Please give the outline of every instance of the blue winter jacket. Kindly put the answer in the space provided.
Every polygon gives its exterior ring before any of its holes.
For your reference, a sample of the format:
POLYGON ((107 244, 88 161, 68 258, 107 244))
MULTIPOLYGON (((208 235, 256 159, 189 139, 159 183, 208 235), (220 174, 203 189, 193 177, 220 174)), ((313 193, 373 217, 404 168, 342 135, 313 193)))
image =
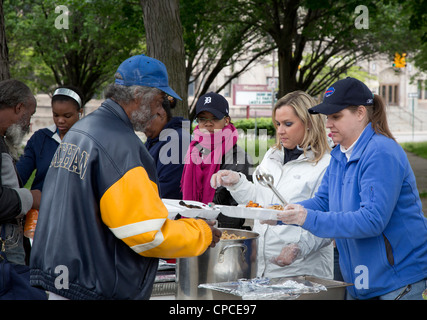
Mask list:
POLYGON ((348 163, 346 157, 337 146, 331 153, 331 161, 320 186, 314 198, 301 202, 308 212, 303 228, 320 237, 335 238, 340 257, 340 267, 345 281, 355 285, 348 288, 350 294, 357 299, 366 299, 379 296, 420 280, 427 278, 427 221, 424 216, 414 174, 404 151, 395 141, 374 132, 370 123, 364 130, 356 144, 348 163))
POLYGON ((37 170, 33 181, 31 189, 35 189, 42 190, 44 180, 54 154, 59 145, 60 141, 59 135, 56 132, 56 126, 52 124, 52 126, 38 130, 34 133, 28 141, 24 150, 24 154, 19 159, 16 165, 19 174, 24 185, 27 182, 34 170, 37 170))

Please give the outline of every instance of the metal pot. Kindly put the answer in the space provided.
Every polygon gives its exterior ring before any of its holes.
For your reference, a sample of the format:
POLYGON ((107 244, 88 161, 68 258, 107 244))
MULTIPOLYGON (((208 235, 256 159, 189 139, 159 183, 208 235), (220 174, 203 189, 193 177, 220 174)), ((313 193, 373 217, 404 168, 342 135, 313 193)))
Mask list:
POLYGON ((240 237, 244 237, 246 239, 220 240, 214 248, 209 248, 201 255, 197 257, 185 258, 177 259, 176 268, 177 291, 176 296, 177 299, 204 299, 202 300, 213 299, 212 290, 208 290, 203 288, 198 288, 198 284, 234 281, 243 278, 250 279, 256 277, 257 267, 257 243, 259 234, 255 232, 237 229, 219 229, 223 232, 226 231, 230 234, 235 234, 240 237))

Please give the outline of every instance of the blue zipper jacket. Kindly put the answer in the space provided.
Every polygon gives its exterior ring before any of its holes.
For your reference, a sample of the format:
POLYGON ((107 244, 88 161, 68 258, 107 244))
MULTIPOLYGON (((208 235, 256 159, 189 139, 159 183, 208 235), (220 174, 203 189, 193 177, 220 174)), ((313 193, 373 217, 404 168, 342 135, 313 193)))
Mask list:
POLYGON ((345 281, 355 285, 348 288, 350 294, 357 299, 366 299, 382 295, 427 277, 427 220, 424 216, 414 174, 404 151, 394 140, 375 133, 370 123, 364 130, 356 144, 348 163, 346 157, 337 146, 331 153, 331 160, 318 191, 314 198, 299 203, 307 209, 307 217, 303 227, 317 236, 335 238, 340 257, 340 267, 345 281))
POLYGON ((24 154, 20 158, 16 165, 19 174, 23 184, 26 184, 34 170, 37 170, 33 181, 31 189, 35 189, 42 190, 45 177, 51 162, 52 158, 56 151, 60 143, 59 135, 56 132, 56 126, 52 124, 52 126, 38 130, 34 133, 28 141, 24 150, 24 154))

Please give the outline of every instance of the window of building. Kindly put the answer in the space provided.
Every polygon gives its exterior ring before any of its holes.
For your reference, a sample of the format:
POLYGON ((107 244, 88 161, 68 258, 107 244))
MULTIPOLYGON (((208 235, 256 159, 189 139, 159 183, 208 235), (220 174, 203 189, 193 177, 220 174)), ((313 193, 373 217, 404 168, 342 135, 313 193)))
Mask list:
POLYGON ((381 84, 380 87, 380 95, 388 105, 398 105, 399 103, 399 85, 397 84, 381 84))

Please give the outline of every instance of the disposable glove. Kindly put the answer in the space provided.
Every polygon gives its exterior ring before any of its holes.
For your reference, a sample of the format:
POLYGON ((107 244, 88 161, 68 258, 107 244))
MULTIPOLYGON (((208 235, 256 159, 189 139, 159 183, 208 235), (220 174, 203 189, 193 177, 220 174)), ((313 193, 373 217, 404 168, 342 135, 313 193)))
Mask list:
POLYGON ((228 186, 232 186, 237 183, 239 182, 240 176, 238 173, 230 170, 219 170, 218 172, 212 175, 210 182, 211 187, 215 189, 221 186, 228 187, 228 186))
POLYGON ((301 250, 298 245, 299 244, 293 243, 282 248, 281 252, 278 256, 271 259, 271 263, 275 264, 281 267, 287 266, 291 264, 297 259, 299 254, 300 254, 301 250))
POLYGON ((259 220, 260 224, 264 224, 273 226, 277 225, 277 221, 275 220, 259 220))
POLYGON ((277 216, 284 224, 297 225, 302 226, 304 223, 306 219, 307 215, 307 211, 303 206, 296 204, 288 204, 284 209, 284 210, 279 212, 277 216))

